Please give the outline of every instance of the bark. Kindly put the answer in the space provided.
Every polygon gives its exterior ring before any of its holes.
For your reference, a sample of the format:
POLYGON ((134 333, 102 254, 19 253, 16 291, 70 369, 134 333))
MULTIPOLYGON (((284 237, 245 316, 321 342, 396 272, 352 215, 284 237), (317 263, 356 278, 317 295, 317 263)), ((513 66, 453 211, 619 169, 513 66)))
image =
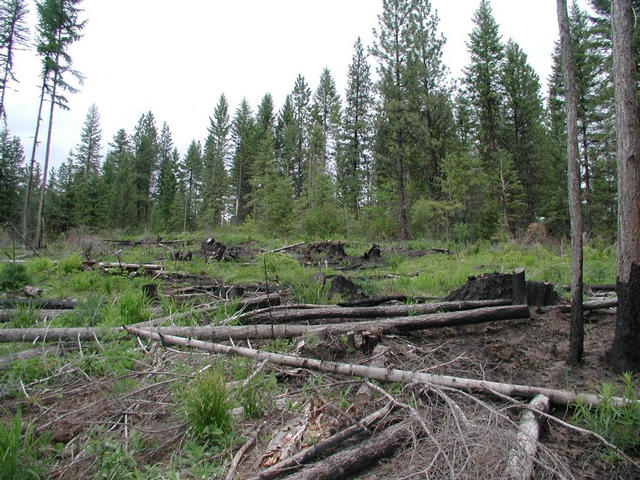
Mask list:
MULTIPOLYGON (((385 382, 395 382, 407 384, 418 383, 432 384, 457 389, 484 392, 496 392, 503 395, 532 398, 539 394, 547 396, 553 404, 567 406, 579 400, 590 406, 598 405, 602 399, 596 394, 579 393, 542 387, 503 383, 457 377, 394 369, 370 367, 363 365, 341 363, 267 352, 241 347, 234 347, 225 345, 169 335, 164 335, 151 331, 129 327, 124 327, 130 334, 168 344, 184 346, 221 354, 241 356, 296 368, 304 368, 342 375, 363 377, 385 382)), ((615 398, 611 402, 616 405, 626 404, 625 399, 615 398)))
POLYGON ((344 318, 364 318, 391 317, 467 310, 471 310, 483 307, 503 306, 511 304, 510 300, 501 300, 444 302, 429 304, 400 305, 369 307, 334 307, 330 306, 310 309, 281 309, 274 311, 261 312, 243 319, 243 323, 274 323, 296 321, 321 320, 325 323, 341 323, 344 318), (337 318, 338 322, 332 322, 337 318))
POLYGON ((312 467, 286 478, 290 480, 332 480, 344 478, 371 465, 379 459, 389 457, 400 447, 413 440, 413 422, 407 420, 388 428, 374 438, 361 443, 357 447, 337 453, 319 462, 312 467))
MULTIPOLYGON (((542 418, 536 413, 531 410, 527 410, 524 414, 520 424, 516 440, 517 444, 511 451, 509 457, 505 477, 510 480, 529 480, 533 472, 533 466, 538 444, 542 418)), ((529 408, 546 413, 549 411, 549 398, 543 395, 537 395, 529 404, 529 408)))
MULTIPOLYGON (((369 322, 355 322, 330 325, 309 326, 305 325, 261 325, 221 327, 212 326, 196 327, 163 327, 148 329, 163 336, 168 335, 185 336, 209 340, 290 338, 309 335, 323 337, 364 330, 386 332, 392 330, 411 330, 471 324, 502 320, 529 318, 529 310, 527 306, 505 306, 466 311, 395 318, 369 322)), ((106 328, 56 328, 0 329, 0 342, 20 342, 40 340, 54 341, 63 340, 88 340, 101 336, 117 334, 123 331, 121 327, 107 329, 106 328)), ((145 322, 135 327, 147 325, 151 322, 145 322)))
POLYGON ((582 362, 584 337, 584 328, 582 302, 583 288, 583 281, 582 210, 578 148, 577 101, 577 86, 574 59, 566 0, 557 0, 557 13, 560 33, 565 92, 565 107, 567 119, 567 145, 569 201, 571 225, 571 252, 572 256, 571 269, 571 315, 569 355, 567 359, 567 364, 574 366, 582 362))
POLYGON ((517 305, 522 304, 527 304, 527 288, 525 276, 525 268, 518 268, 513 271, 513 304, 517 305))
POLYGON ((631 0, 612 0, 613 67, 615 84, 618 185, 618 243, 617 284, 618 308, 614 340, 611 349, 606 353, 607 361, 616 372, 629 371, 640 371, 640 278, 640 131, 638 116, 636 73, 636 61, 633 42, 634 28, 634 14, 631 0))

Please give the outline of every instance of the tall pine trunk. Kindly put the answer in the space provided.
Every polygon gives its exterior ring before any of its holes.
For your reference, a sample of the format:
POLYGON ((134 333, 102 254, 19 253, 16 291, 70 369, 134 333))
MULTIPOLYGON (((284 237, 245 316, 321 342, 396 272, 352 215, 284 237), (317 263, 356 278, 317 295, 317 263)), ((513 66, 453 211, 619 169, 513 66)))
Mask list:
POLYGON ((24 239, 27 239, 29 209, 33 177, 33 173, 35 162, 35 158, 39 136, 39 134, 42 118, 42 113, 48 73, 45 73, 44 75, 40 98, 37 120, 29 167, 24 206, 23 205, 22 228, 22 234, 24 239))
POLYGON ((567 120, 567 150, 569 202, 571 226, 571 313, 569 354, 566 363, 572 366, 578 365, 582 361, 584 337, 583 312, 583 251, 582 234, 583 230, 578 145, 577 103, 577 88, 574 57, 572 49, 566 0, 557 0, 557 13, 560 33, 565 89, 565 108, 567 120))
POLYGON ((632 371, 640 371, 640 173, 640 159, 638 107, 636 93, 636 67, 633 40, 633 25, 634 19, 631 0, 612 0, 613 69, 615 85, 617 150, 618 188, 618 241, 617 286, 618 304, 615 335, 612 347, 607 353, 607 361, 617 372, 632 371))
MULTIPOLYGON (((53 121, 56 99, 56 94, 59 78, 59 73, 57 69, 54 72, 53 84, 50 99, 51 104, 50 107, 48 128, 44 167, 39 199, 36 225, 35 248, 39 250, 42 246, 42 243, 44 227, 44 206, 49 163, 53 121)), ((57 52, 55 63, 58 67, 60 54, 57 52)))

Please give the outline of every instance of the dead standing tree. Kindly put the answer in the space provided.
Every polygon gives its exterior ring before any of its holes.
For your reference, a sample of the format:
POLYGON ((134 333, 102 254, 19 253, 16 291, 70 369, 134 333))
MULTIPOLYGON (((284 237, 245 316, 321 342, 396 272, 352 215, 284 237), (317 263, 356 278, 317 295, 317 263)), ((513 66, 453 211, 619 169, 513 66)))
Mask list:
POLYGON ((573 54, 566 0, 557 0, 557 13, 560 33, 565 92, 565 108, 567 119, 567 152, 569 201, 571 225, 571 251, 572 255, 571 270, 571 315, 569 355, 567 359, 567 364, 574 366, 582 362, 584 336, 583 313, 583 276, 582 272, 583 260, 581 194, 578 149, 577 110, 577 88, 574 58, 573 54))
POLYGON ((615 335, 612 347, 607 353, 607 361, 617 371, 640 370, 640 350, 637 346, 640 342, 640 149, 639 142, 640 130, 638 116, 636 62, 633 43, 634 17, 631 0, 612 0, 613 71, 615 83, 618 186, 618 234, 617 289, 618 305, 615 335))

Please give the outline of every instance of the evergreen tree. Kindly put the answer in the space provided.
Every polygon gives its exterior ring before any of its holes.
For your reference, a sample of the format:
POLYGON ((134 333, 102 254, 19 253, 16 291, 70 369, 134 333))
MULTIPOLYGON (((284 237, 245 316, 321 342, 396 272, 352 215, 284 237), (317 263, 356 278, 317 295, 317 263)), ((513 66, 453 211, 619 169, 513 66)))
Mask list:
POLYGON ((296 198, 302 197, 305 172, 308 170, 307 166, 309 142, 310 108, 311 91, 306 81, 302 75, 298 75, 292 92, 290 96, 293 112, 293 116, 295 127, 295 143, 293 173, 293 178, 296 198))
POLYGON ((298 130, 296 126, 294 110, 290 95, 287 95, 285 102, 278 115, 275 131, 275 141, 276 155, 279 163, 279 167, 292 185, 295 184, 296 152, 297 144, 298 130))
POLYGON ((11 137, 8 130, 5 128, 0 131, 0 222, 15 222, 17 219, 17 213, 19 210, 19 204, 20 192, 23 186, 22 181, 23 176, 22 167, 24 160, 24 150, 18 137, 11 137))
POLYGON ((54 109, 56 105, 64 109, 68 109, 66 97, 60 93, 66 91, 73 93, 77 90, 67 82, 66 75, 68 72, 77 78, 82 77, 71 68, 70 46, 81 38, 81 32, 86 22, 79 19, 80 10, 77 6, 82 0, 44 0, 37 5, 39 17, 38 33, 40 38, 38 44, 38 52, 43 55, 45 66, 43 76, 43 85, 47 84, 50 105, 42 184, 40 193, 36 226, 35 245, 37 249, 41 247, 44 227, 43 218, 46 186, 53 126, 54 109))
POLYGON ((353 214, 358 218, 363 195, 367 203, 371 203, 372 174, 371 155, 373 128, 372 110, 373 106, 373 87, 370 75, 370 69, 365 51, 360 38, 358 38, 354 46, 354 53, 348 74, 345 110, 343 115, 341 148, 337 157, 336 180, 339 195, 344 206, 350 209, 353 214))
POLYGON ((138 219, 137 202, 138 200, 136 178, 134 174, 134 156, 132 143, 124 129, 120 129, 114 136, 105 160, 103 168, 103 181, 107 193, 106 208, 110 218, 107 222, 108 226, 115 228, 130 228, 139 226, 138 219))
POLYGON ((314 106, 315 114, 313 120, 318 126, 321 134, 321 140, 319 156, 319 166, 321 171, 333 171, 335 168, 335 158, 338 139, 341 111, 341 104, 334 80, 329 69, 325 67, 321 74, 319 84, 314 95, 314 106))
POLYGON ((377 136, 375 145, 376 159, 376 174, 379 181, 379 188, 391 190, 384 179, 395 177, 397 214, 393 216, 399 219, 400 233, 401 239, 407 241, 409 237, 405 191, 405 172, 407 160, 410 154, 410 143, 412 118, 407 101, 410 96, 405 89, 407 77, 409 58, 408 38, 411 31, 412 3, 400 0, 383 0, 383 12, 378 18, 379 28, 373 31, 376 39, 371 53, 380 60, 378 71, 380 78, 378 88, 381 98, 380 110, 377 122, 377 136))
POLYGON ((157 200, 156 219, 157 227, 163 231, 172 230, 175 226, 174 209, 177 193, 177 184, 176 171, 178 167, 174 154, 175 150, 170 130, 165 122, 162 127, 158 147, 159 168, 158 172, 157 191, 156 196, 157 200))
POLYGON ((209 228, 221 224, 226 214, 226 202, 228 186, 228 180, 226 166, 229 162, 231 147, 231 130, 232 126, 229 115, 229 107, 226 97, 222 94, 210 120, 210 125, 204 149, 204 169, 205 169, 203 190, 204 216, 205 223, 209 228))
POLYGON ((135 192, 135 203, 137 220, 139 225, 147 226, 150 219, 152 200, 151 195, 153 187, 154 176, 158 162, 158 138, 154 115, 150 112, 141 116, 133 134, 133 149, 134 153, 132 167, 134 176, 135 192))
MULTIPOLYGON (((516 219, 516 227, 525 228, 541 214, 541 187, 546 182, 545 154, 546 136, 543 125, 543 110, 538 76, 527 62, 527 56, 517 44, 510 39, 505 48, 505 59, 502 72, 502 84, 504 91, 504 124, 502 144, 513 161, 519 185, 523 186, 525 196, 521 200, 526 207, 526 216, 516 219)), ((514 208, 517 213, 520 208, 514 208)))
POLYGON ((75 163, 77 167, 82 173, 86 175, 99 173, 102 159, 101 146, 102 133, 100 123, 100 118, 98 110, 94 103, 89 109, 81 133, 80 143, 77 146, 75 155, 76 159, 75 163))
POLYGON ((233 164, 232 162, 231 174, 233 185, 232 189, 233 193, 234 201, 233 215, 235 224, 238 225, 244 221, 246 216, 250 212, 247 206, 248 199, 251 193, 251 179, 252 163, 255 151, 254 144, 254 132, 255 126, 252 111, 246 99, 243 99, 235 114, 232 127, 232 139, 234 147, 233 164))
POLYGON ((181 168, 181 177, 183 189, 184 202, 183 221, 183 232, 195 227, 196 218, 199 212, 200 198, 199 199, 202 183, 201 177, 203 169, 201 144, 193 139, 189 146, 181 168))
POLYGON ((14 57, 15 53, 19 48, 27 46, 29 32, 26 23, 26 17, 28 13, 26 2, 23 0, 1 0, 0 5, 0 88, 2 91, 0 98, 0 118, 6 118, 6 113, 4 107, 6 90, 10 80, 17 81, 13 73, 14 63, 14 57))

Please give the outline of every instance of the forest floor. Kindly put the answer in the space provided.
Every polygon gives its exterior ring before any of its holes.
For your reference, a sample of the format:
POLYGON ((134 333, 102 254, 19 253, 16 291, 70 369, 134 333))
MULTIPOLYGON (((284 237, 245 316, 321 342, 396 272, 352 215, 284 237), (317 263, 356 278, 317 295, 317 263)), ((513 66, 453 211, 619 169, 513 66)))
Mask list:
MULTIPOLYGON (((44 477, 70 479, 91 478, 227 478, 235 456, 238 461, 234 479, 253 478, 288 454, 309 448, 391 402, 395 408, 368 429, 323 455, 354 449, 417 412, 422 421, 407 422, 410 431, 392 455, 371 462, 348 478, 377 479, 441 478, 503 478, 526 398, 504 399, 488 392, 441 389, 432 384, 375 382, 367 388, 366 379, 185 348, 142 338, 111 338, 98 328, 95 340, 72 339, 55 343, 13 343, 0 346, 0 360, 4 371, 0 385, 0 417, 6 425, 20 409, 24 425, 32 424, 41 443, 44 477), (211 414, 192 409, 203 398, 197 386, 216 375, 224 380, 232 419, 230 428, 198 430, 198 421, 211 414), (34 350, 38 355, 26 359, 19 356, 34 350)), ((49 328, 94 325, 104 327, 125 324, 123 298, 151 281, 158 289, 160 298, 142 306, 147 318, 172 313, 161 325, 236 325, 242 322, 234 314, 240 298, 263 295, 265 291, 289 304, 329 303, 387 295, 411 297, 384 303, 399 305, 440 297, 453 286, 460 287, 470 272, 508 271, 524 263, 539 281, 567 259, 552 253, 545 265, 530 261, 544 255, 525 249, 506 247, 492 257, 421 246, 409 249, 385 245, 369 259, 362 256, 363 246, 334 249, 328 243, 315 250, 308 244, 267 255, 257 242, 241 242, 219 261, 166 262, 167 247, 132 252, 131 258, 168 265, 162 273, 104 269, 60 271, 66 260, 29 270, 44 291, 80 301, 81 316, 49 320, 49 328), (336 276, 354 281, 356 291, 330 288, 336 276), (447 270, 446 263, 458 265, 449 278, 431 273, 447 270), (73 276, 83 290, 62 281, 73 276), (203 303, 211 307, 196 314, 194 308, 203 303), (101 320, 87 322, 87 311, 101 320)), ((543 314, 531 306, 529 318, 408 331, 385 331, 373 351, 352 346, 342 334, 314 337, 231 340, 220 343, 281 354, 358 365, 372 364, 409 371, 593 393, 603 382, 621 388, 621 379, 605 366, 602 356, 613 340, 615 309, 595 310, 586 314, 584 363, 576 368, 566 367, 570 315, 556 310, 543 314)), ((550 420, 544 421, 533 478, 618 479, 640 478, 640 472, 629 460, 617 459, 601 441, 550 420)), ((593 252, 591 283, 609 281, 611 257, 601 252, 593 252)), ((574 407, 553 406, 550 416, 571 422, 574 407)), ((22 314, 4 327, 31 327, 22 314)), ((639 450, 625 452, 638 464, 639 450)))

